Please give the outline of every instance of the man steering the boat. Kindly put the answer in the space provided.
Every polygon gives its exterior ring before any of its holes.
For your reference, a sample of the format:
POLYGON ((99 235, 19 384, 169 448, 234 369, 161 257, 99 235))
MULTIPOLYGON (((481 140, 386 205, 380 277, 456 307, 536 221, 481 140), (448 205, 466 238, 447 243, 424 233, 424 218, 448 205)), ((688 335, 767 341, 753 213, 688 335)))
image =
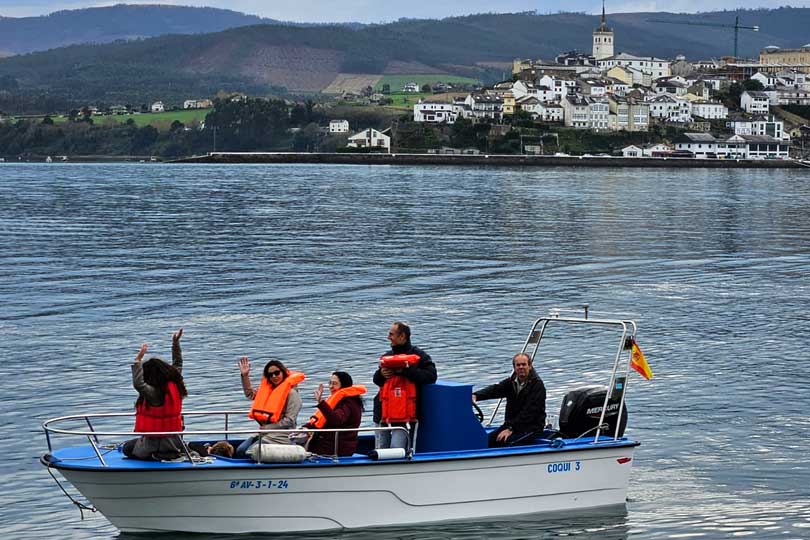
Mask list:
POLYGON ((472 402, 506 397, 506 404, 504 424, 489 434, 489 447, 529 444, 536 435, 542 434, 545 424, 546 415, 545 411, 546 391, 543 382, 532 367, 532 359, 528 354, 521 352, 512 357, 513 372, 511 376, 498 383, 486 387, 472 394, 472 402))
POLYGON ((402 322, 394 322, 389 329, 388 338, 392 348, 381 357, 379 367, 374 374, 372 381, 381 388, 374 400, 374 422, 379 427, 401 427, 406 429, 375 432, 377 448, 407 448, 409 438, 418 423, 419 413, 419 391, 422 385, 435 383, 437 379, 436 367, 430 356, 419 348, 412 345, 410 340, 411 332, 410 327, 402 322))

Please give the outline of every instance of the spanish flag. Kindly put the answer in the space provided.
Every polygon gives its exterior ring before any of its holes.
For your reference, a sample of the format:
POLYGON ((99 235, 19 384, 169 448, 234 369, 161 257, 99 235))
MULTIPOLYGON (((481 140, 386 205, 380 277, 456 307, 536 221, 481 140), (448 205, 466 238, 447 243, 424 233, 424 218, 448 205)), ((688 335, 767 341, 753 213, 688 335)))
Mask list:
POLYGON ((652 379, 653 374, 646 360, 635 339, 636 338, 631 338, 632 342, 631 349, 631 359, 630 366, 645 378, 648 380, 652 379))

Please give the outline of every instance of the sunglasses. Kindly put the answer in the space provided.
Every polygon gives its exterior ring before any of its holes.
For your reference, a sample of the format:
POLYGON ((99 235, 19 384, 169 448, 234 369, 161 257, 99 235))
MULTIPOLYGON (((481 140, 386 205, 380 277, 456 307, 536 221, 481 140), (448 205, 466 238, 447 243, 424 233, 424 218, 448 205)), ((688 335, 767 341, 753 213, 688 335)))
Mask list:
POLYGON ((283 372, 279 370, 274 370, 276 371, 270 371, 266 372, 266 375, 269 377, 274 377, 279 375, 283 372))

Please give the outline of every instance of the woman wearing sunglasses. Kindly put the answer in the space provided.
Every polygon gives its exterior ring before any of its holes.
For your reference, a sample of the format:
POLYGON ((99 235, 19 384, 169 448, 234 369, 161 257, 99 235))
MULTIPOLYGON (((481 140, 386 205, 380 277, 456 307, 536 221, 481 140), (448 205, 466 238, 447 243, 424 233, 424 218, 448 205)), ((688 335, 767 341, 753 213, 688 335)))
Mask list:
MULTIPOLYGON (((265 365, 261 382, 257 391, 252 388, 249 374, 250 370, 250 362, 248 357, 241 357, 239 363, 243 390, 246 398, 254 400, 248 416, 256 420, 262 429, 294 429, 302 403, 296 386, 305 378, 304 374, 289 371, 281 361, 271 360, 265 365)), ((250 448, 259 441, 259 435, 248 438, 237 447, 234 457, 239 458, 245 458, 250 448)), ((290 444, 288 433, 273 433, 264 435, 263 442, 274 444, 290 444)))

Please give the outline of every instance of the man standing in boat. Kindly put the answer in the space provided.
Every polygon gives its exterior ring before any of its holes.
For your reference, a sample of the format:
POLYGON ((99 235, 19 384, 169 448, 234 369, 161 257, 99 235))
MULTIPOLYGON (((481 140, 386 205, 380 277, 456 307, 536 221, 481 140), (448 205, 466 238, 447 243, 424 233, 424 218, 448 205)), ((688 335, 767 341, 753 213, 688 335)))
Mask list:
POLYGON ((517 444, 528 444, 535 435, 541 434, 544 428, 546 415, 545 411, 546 391, 543 382, 532 367, 532 361, 529 355, 521 352, 512 358, 513 372, 511 376, 498 383, 486 387, 472 394, 472 401, 506 398, 506 404, 504 424, 489 434, 489 446, 511 446, 517 444))
POLYGON ((374 422, 380 427, 405 427, 409 432, 402 430, 382 431, 376 432, 376 448, 408 448, 408 433, 413 433, 418 422, 419 412, 419 390, 422 385, 435 383, 437 379, 436 367, 430 356, 419 348, 412 345, 410 339, 411 331, 407 324, 400 322, 393 322, 387 335, 392 348, 381 358, 380 366, 374 374, 373 381, 381 389, 374 400, 374 422))

